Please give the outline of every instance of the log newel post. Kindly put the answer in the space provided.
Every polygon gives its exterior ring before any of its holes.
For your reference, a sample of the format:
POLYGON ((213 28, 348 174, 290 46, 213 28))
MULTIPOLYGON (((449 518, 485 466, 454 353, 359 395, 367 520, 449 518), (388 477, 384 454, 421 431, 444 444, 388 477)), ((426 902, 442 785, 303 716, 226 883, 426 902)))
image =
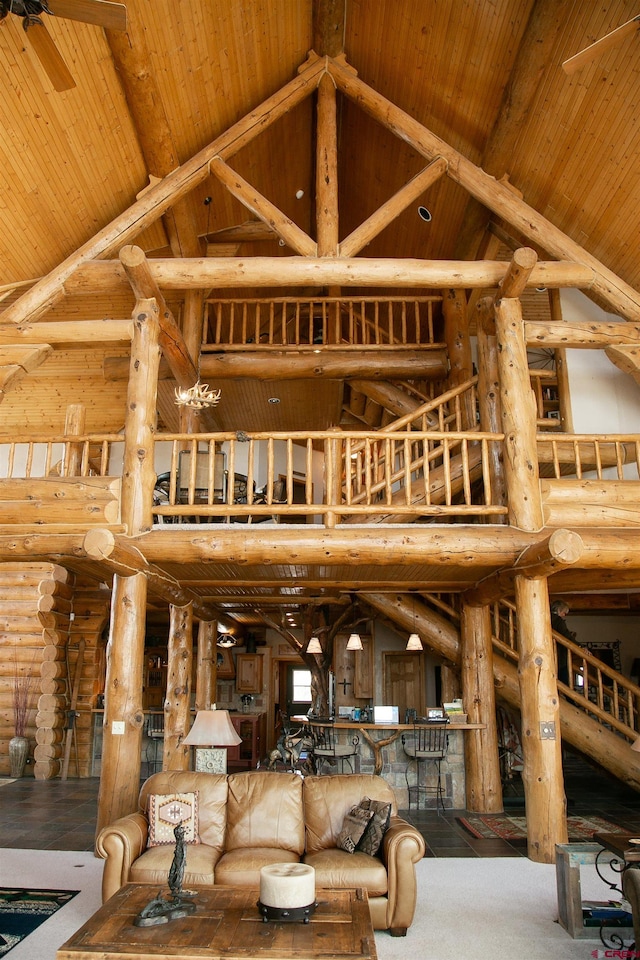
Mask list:
POLYGON ((519 677, 522 723, 521 736, 524 763, 523 778, 527 815, 528 855, 534 862, 555 863, 555 844, 567 842, 566 806, 562 765, 559 702, 556 681, 555 655, 551 630, 546 578, 529 579, 519 575, 515 579, 515 595, 518 619, 519 677))
POLYGON ((136 809, 140 783, 140 762, 144 716, 142 700, 147 579, 142 573, 124 578, 114 575, 111 613, 110 635, 107 646, 107 660, 105 690, 105 704, 101 775, 98 801, 97 832, 104 826, 136 809))
POLYGON ((165 731, 163 757, 163 770, 189 770, 190 748, 182 743, 191 726, 190 703, 193 649, 192 633, 193 625, 193 604, 181 607, 170 605, 170 619, 168 643, 168 667, 166 696, 164 705, 165 731))
MULTIPOLYGON (((449 288, 442 291, 442 306, 444 322, 445 338, 450 367, 448 381, 448 386, 452 388, 471 379, 473 375, 473 365, 472 361, 466 298, 462 290, 449 288)), ((469 392, 464 397, 464 404, 461 414, 461 430, 475 429, 476 424, 475 411, 472 407, 469 392)))
POLYGON ((153 490, 156 478, 154 462, 154 438, 158 374, 160 358, 158 308, 154 300, 137 301, 133 317, 134 323, 125 424, 124 458, 121 501, 122 519, 130 536, 148 531, 152 525, 153 490))
POLYGON ((533 532, 543 528, 543 516, 539 477, 536 438, 536 424, 537 412, 535 398, 530 384, 521 304, 519 300, 503 299, 495 303, 496 336, 498 347, 498 365, 500 381, 500 401, 504 442, 504 463, 510 525, 533 532))
MULTIPOLYGON (((341 444, 338 438, 327 438, 324 442, 324 453, 325 473, 324 480, 326 504, 330 506, 341 504, 341 444)), ((325 515, 325 527, 334 528, 340 521, 340 516, 332 511, 325 515)))
POLYGON ((197 647, 195 710, 209 710, 216 699, 216 690, 217 670, 216 657, 217 621, 208 621, 200 620, 198 628, 197 647))
POLYGON ((470 722, 483 724, 485 728, 467 731, 464 738, 466 787, 466 806, 468 810, 486 813, 502 813, 503 805, 498 746, 490 610, 489 606, 473 607, 463 603, 461 610, 461 663, 462 699, 470 722))
MULTIPOLYGON (((85 431, 86 409, 85 404, 71 404, 66 409, 64 433, 66 437, 83 435, 85 431)), ((67 477, 75 477, 81 475, 83 444, 67 442, 65 446, 64 466, 63 475, 67 477)))

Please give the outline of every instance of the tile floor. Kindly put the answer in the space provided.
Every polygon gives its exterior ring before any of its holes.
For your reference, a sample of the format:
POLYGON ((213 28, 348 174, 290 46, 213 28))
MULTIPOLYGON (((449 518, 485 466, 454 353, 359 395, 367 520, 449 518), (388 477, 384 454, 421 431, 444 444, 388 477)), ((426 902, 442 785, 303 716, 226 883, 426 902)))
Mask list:
MULTIPOLYGON (((27 777, 0 785, 0 847, 32 849, 93 850, 99 780, 95 778, 39 781, 27 777)), ((599 816, 618 824, 623 829, 640 836, 640 795, 575 755, 569 754, 565 760, 565 786, 570 814, 599 816)), ((414 810, 401 812, 424 834, 427 844, 427 857, 509 857, 526 856, 526 845, 495 839, 475 839, 457 823, 456 818, 468 814, 463 810, 447 810, 443 816, 434 810, 414 810)), ((505 814, 524 815, 521 783, 516 783, 513 790, 505 794, 505 814)))

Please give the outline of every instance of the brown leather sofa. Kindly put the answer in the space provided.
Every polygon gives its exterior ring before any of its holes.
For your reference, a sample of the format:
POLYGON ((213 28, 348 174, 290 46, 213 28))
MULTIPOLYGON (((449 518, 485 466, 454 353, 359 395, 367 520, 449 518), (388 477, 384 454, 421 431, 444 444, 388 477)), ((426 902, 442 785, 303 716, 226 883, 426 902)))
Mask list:
POLYGON ((175 845, 147 846, 148 824, 146 813, 149 795, 198 791, 200 843, 187 845, 184 885, 260 886, 260 868, 273 863, 302 861, 315 867, 316 887, 362 887, 367 890, 374 929, 387 930, 394 936, 404 936, 413 919, 416 901, 415 863, 425 855, 425 840, 415 827, 398 817, 395 796, 390 786, 379 776, 354 774, 302 778, 296 774, 256 771, 225 775, 169 770, 152 776, 140 788, 139 811, 116 821, 99 832, 96 847, 97 855, 105 859, 102 890, 104 901, 129 881, 159 885, 166 884, 175 845), (350 853, 335 846, 345 815, 365 797, 392 804, 390 823, 377 857, 358 851, 350 853))

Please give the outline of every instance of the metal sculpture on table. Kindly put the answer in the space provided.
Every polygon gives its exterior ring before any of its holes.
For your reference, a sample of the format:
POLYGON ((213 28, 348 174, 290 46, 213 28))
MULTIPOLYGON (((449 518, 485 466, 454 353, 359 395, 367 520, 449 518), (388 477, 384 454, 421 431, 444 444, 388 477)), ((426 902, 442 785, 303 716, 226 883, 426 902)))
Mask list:
POLYGON ((186 847, 184 839, 185 831, 181 823, 174 828, 174 835, 176 842, 174 854, 168 875, 168 882, 170 897, 166 897, 161 890, 140 912, 135 918, 133 922, 135 926, 149 926, 167 923, 172 920, 187 916, 195 912, 196 906, 193 900, 195 894, 190 891, 183 891, 182 886, 186 863, 186 847))

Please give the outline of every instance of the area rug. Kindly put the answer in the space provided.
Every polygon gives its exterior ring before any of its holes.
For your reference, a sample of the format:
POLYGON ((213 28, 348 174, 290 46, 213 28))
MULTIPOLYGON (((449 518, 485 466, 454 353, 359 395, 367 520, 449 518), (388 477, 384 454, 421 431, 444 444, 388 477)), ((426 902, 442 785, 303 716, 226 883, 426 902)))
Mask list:
POLYGON ((79 891, 48 890, 1 887, 0 892, 0 957, 4 956, 58 910, 76 896, 79 891))
MULTIPOLYGON (((465 818, 456 818, 457 822, 472 836, 477 839, 493 839, 497 837, 512 843, 527 843, 526 816, 493 815, 476 815, 465 818)), ((597 817, 568 816, 567 822, 569 842, 590 841, 595 833, 619 833, 624 832, 621 827, 604 819, 597 817)))

